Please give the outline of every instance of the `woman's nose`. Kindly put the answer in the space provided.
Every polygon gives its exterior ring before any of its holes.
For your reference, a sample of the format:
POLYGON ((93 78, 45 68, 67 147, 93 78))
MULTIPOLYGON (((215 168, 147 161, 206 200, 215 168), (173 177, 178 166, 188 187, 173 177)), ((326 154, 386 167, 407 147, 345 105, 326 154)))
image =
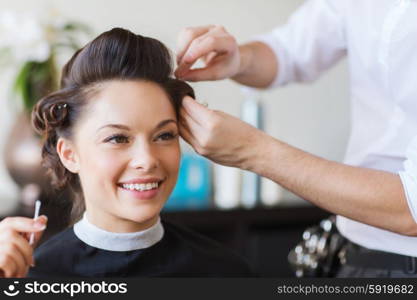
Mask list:
POLYGON ((136 169, 141 169, 145 171, 149 171, 157 168, 159 163, 158 162, 157 153, 148 145, 141 145, 136 148, 136 150, 132 153, 131 166, 136 169))

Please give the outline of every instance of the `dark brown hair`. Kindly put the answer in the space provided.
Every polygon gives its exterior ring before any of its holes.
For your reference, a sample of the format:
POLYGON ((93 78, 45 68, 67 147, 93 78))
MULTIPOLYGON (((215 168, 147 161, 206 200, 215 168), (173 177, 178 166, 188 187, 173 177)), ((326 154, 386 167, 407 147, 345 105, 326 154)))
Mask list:
POLYGON ((58 138, 63 137, 68 139, 72 137, 74 125, 80 117, 89 96, 96 91, 99 83, 112 80, 141 80, 155 82, 165 90, 175 110, 178 119, 179 110, 183 96, 188 95, 194 98, 193 89, 185 82, 172 78, 172 61, 169 51, 162 43, 155 39, 135 34, 127 30, 119 28, 115 28, 103 33, 75 53, 62 70, 61 86, 59 90, 41 99, 34 108, 32 112, 32 121, 34 129, 43 137, 42 159, 48 175, 51 179, 52 186, 58 190, 68 187, 74 194, 72 214, 72 219, 79 219, 85 207, 78 175, 70 172, 64 167, 60 160, 56 149, 58 138))

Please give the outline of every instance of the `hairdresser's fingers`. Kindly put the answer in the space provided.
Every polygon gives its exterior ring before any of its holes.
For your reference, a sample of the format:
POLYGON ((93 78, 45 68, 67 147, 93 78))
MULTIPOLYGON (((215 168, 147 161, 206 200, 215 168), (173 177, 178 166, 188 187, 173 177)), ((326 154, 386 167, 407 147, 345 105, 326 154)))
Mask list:
POLYGON ((201 124, 197 122, 186 112, 184 108, 182 108, 180 112, 181 116, 181 120, 180 124, 184 125, 192 135, 195 139, 199 140, 202 139, 206 132, 206 128, 204 128, 201 124))
MULTIPOLYGON (((229 72, 224 68, 224 64, 223 62, 219 62, 215 64, 212 64, 203 68, 191 69, 189 70, 181 76, 181 79, 184 80, 194 82, 206 80, 207 81, 212 81, 227 77, 229 72)), ((216 58, 212 58, 213 61, 216 58)))
MULTIPOLYGON (((200 58, 205 59, 208 55, 212 56, 225 58, 223 67, 229 67, 228 60, 228 56, 235 55, 238 51, 238 46, 234 37, 227 33, 223 27, 215 27, 208 32, 193 40, 184 54, 174 74, 179 78, 183 78, 190 70, 193 64, 200 58)), ((236 71, 235 68, 227 73, 236 71)), ((222 79, 221 76, 215 79, 222 79)), ((210 65, 205 68, 210 68, 210 65)))
POLYGON ((204 57, 204 62, 206 66, 211 64, 212 60, 217 56, 217 53, 215 52, 211 52, 204 57))
POLYGON ((177 41, 177 50, 176 48, 177 57, 176 55, 177 64, 179 64, 192 41, 198 37, 204 34, 214 27, 214 25, 208 25, 206 26, 192 27, 188 27, 181 30, 178 36, 177 41))
POLYGON ((202 58, 212 52, 219 54, 231 52, 237 48, 237 44, 235 38, 231 35, 221 26, 214 26, 207 32, 196 38, 192 41, 181 59, 180 63, 185 63, 190 64, 194 63, 197 59, 202 58))
POLYGON ((2 272, 1 276, 7 278, 9 278, 14 277, 17 270, 17 266, 14 260, 11 255, 5 254, 4 254, 0 252, 0 269, 2 272))
POLYGON ((175 70, 175 74, 178 78, 185 79, 184 75, 189 72, 198 59, 202 58, 204 61, 208 55, 215 56, 221 55, 227 53, 227 49, 222 46, 226 44, 222 40, 216 37, 210 32, 198 38, 193 41, 189 47, 184 55, 183 59, 179 63, 177 69, 175 70))
POLYGON ((186 115, 196 123, 202 125, 200 126, 204 126, 209 125, 211 121, 213 116, 213 111, 205 106, 199 103, 195 100, 192 98, 188 96, 184 97, 184 98, 182 102, 182 106, 184 109, 186 113, 186 115))
POLYGON ((196 122, 186 113, 184 109, 182 109, 182 113, 184 116, 180 124, 180 131, 183 137, 194 149, 197 153, 203 156, 208 156, 211 152, 211 140, 213 137, 212 131, 210 126, 202 126, 196 122))
POLYGON ((197 141, 191 133, 189 129, 185 123, 181 122, 180 121, 179 131, 182 138, 195 149, 198 145, 198 143, 197 141))
POLYGON ((188 125, 180 125, 180 134, 187 143, 190 144, 197 154, 204 156, 207 156, 208 152, 206 150, 201 144, 199 140, 200 139, 197 139, 187 126, 188 125))
POLYGON ((0 231, 6 229, 12 229, 18 232, 36 232, 44 230, 46 227, 46 216, 42 216, 35 220, 30 218, 22 217, 8 217, 4 219, 4 220, 0 222, 0 231))
POLYGON ((201 125, 196 122, 196 121, 192 119, 190 115, 186 112, 184 108, 181 108, 180 111, 181 118, 180 119, 180 125, 188 129, 189 132, 195 137, 197 133, 197 137, 200 130, 202 130, 201 125))

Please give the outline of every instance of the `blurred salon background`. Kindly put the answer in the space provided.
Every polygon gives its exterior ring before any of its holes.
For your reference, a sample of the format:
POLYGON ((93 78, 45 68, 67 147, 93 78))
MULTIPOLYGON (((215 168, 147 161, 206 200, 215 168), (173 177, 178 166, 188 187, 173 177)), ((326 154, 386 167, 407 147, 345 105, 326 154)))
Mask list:
MULTIPOLYGON (((56 73, 77 47, 104 31, 114 27, 121 27, 161 40, 175 53, 176 38, 180 30, 186 27, 210 24, 221 24, 241 43, 284 23, 303 0, 231 0, 227 1, 179 0, 174 1, 106 0, 13 0, 0 0, 0 152, 0 215, 33 215, 33 202, 39 198, 43 201, 42 211, 50 216, 49 236, 65 227, 66 202, 54 203, 55 198, 66 198, 65 194, 55 195, 48 188, 48 183, 40 166, 40 152, 39 141, 28 125, 28 111, 41 94, 52 90, 57 79, 56 73)), ((298 243, 304 229, 329 215, 268 180, 235 169, 218 166, 198 156, 185 144, 178 184, 164 211, 164 218, 190 227, 215 239, 245 256, 263 277, 291 277, 293 273, 287 262, 288 251, 298 243)), ((248 90, 229 80, 214 82, 192 83, 198 99, 207 102, 210 108, 224 111, 239 117, 261 128, 271 135, 309 152, 336 161, 342 161, 349 133, 348 75, 346 63, 343 61, 312 84, 293 85, 273 90, 248 90)))

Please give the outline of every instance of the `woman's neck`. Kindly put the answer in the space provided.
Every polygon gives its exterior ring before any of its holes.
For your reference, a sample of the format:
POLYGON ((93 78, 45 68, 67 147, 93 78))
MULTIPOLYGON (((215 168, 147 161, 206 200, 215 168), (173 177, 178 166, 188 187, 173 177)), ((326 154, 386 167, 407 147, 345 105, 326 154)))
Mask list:
POLYGON ((138 222, 123 218, 113 215, 101 213, 96 212, 98 211, 88 210, 87 207, 84 218, 87 218, 88 222, 97 227, 101 229, 109 232, 120 233, 125 233, 138 232, 143 231, 155 225, 158 221, 160 217, 157 215, 149 219, 142 222, 138 222))

